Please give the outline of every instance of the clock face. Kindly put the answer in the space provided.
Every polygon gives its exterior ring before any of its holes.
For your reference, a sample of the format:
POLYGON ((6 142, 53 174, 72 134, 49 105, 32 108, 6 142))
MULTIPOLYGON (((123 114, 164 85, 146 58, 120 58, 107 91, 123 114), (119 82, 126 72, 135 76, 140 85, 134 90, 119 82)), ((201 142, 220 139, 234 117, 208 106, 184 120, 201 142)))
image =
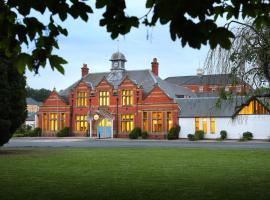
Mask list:
POLYGON ((114 67, 118 67, 118 63, 116 62, 112 65, 114 65, 114 67))

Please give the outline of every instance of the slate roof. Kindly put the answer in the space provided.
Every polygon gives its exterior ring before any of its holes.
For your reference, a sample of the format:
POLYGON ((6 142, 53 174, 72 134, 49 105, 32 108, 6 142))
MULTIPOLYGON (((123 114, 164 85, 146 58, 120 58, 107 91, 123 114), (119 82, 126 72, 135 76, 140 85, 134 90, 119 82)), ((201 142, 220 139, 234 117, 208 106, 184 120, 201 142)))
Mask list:
POLYGON ((169 97, 174 98, 176 94, 181 95, 192 97, 195 97, 196 95, 190 91, 190 90, 180 86, 167 82, 156 76, 150 71, 152 70, 122 70, 122 74, 121 76, 118 74, 120 78, 118 79, 110 79, 112 78, 107 79, 108 77, 111 77, 113 72, 91 73, 87 75, 70 86, 64 90, 59 91, 60 96, 62 96, 66 97, 72 89, 76 87, 77 84, 81 81, 83 81, 89 85, 89 87, 96 87, 103 78, 105 77, 108 81, 109 83, 113 85, 113 87, 117 89, 119 85, 122 81, 124 79, 127 77, 132 81, 139 86, 142 86, 143 88, 144 95, 146 95, 154 88, 157 83, 160 87, 169 97))
POLYGON ((40 106, 42 103, 43 102, 39 102, 35 100, 32 98, 28 97, 27 99, 26 97, 26 101, 27 105, 36 105, 40 106))
MULTIPOLYGON (((241 109, 241 105, 245 104, 251 100, 251 98, 243 97, 244 96, 240 96, 225 100, 221 100, 221 102, 220 106, 217 106, 217 104, 219 97, 206 97, 198 98, 180 99, 176 99, 176 101, 179 105, 180 109, 179 117, 181 118, 200 117, 234 117, 237 112, 241 109)), ((270 105, 266 105, 266 101, 262 99, 256 99, 258 100, 270 110, 270 105)))
POLYGON ((240 83, 244 84, 239 78, 235 77, 234 77, 230 74, 211 74, 207 75, 201 75, 185 76, 181 76, 169 77, 165 79, 166 81, 179 85, 218 85, 233 84, 237 83, 240 84, 240 83))

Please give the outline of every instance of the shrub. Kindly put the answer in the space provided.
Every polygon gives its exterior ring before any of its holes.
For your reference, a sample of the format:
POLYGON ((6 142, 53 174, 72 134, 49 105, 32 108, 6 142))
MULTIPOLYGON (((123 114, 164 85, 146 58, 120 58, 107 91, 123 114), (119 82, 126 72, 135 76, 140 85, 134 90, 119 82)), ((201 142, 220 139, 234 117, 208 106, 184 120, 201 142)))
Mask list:
POLYGON ((179 138, 179 134, 180 130, 181 129, 179 125, 176 125, 170 129, 167 135, 167 139, 169 140, 178 139, 179 138))
POLYGON ((195 139, 195 138, 194 134, 188 134, 187 136, 190 141, 194 141, 195 139))
POLYGON ((243 135, 243 139, 246 140, 252 140, 253 138, 253 134, 252 133, 247 131, 248 132, 244 132, 243 135))
POLYGON ((58 131, 56 135, 58 136, 56 137, 65 137, 69 136, 69 127, 66 127, 62 129, 63 130, 58 131))
POLYGON ((141 134, 141 135, 143 139, 147 139, 148 137, 148 132, 147 131, 143 131, 141 134))
POLYGON ((227 131, 223 130, 221 130, 220 133, 220 138, 223 140, 227 139, 227 131))
POLYGON ((168 135, 167 133, 167 138, 168 140, 172 140, 176 139, 172 132, 169 131, 168 135))
POLYGON ((199 130, 195 132, 195 140, 203 140, 204 138, 204 131, 203 130, 199 130))
POLYGON ((135 127, 129 134, 129 138, 132 139, 139 139, 137 138, 141 135, 141 131, 142 132, 140 127, 135 127))
POLYGON ((35 129, 30 131, 29 134, 30 137, 40 137, 42 132, 42 129, 40 128, 35 128, 35 129))

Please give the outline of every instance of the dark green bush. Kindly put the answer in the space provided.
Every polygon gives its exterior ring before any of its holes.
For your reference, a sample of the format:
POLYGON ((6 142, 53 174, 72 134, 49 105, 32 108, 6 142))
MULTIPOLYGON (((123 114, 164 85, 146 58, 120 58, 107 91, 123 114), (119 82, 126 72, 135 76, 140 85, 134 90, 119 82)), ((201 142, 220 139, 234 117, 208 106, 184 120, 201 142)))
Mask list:
POLYGON ((141 134, 141 135, 143 139, 147 139, 148 137, 148 132, 147 131, 143 131, 141 134))
POLYGON ((203 130, 199 130, 195 132, 195 140, 203 140, 204 138, 204 131, 203 130))
POLYGON ((63 130, 58 131, 56 135, 58 136, 56 137, 65 137, 69 136, 69 127, 66 127, 62 129, 63 130))
POLYGON ((220 133, 220 138, 223 140, 227 139, 227 131, 223 130, 221 130, 220 133))
POLYGON ((187 136, 190 141, 194 141, 195 139, 195 138, 194 134, 188 134, 187 136))
POLYGON ((167 138, 168 140, 179 139, 179 135, 180 129, 181 129, 179 125, 176 125, 170 129, 167 135, 167 138))
POLYGON ((243 139, 246 140, 252 140, 253 138, 253 134, 252 133, 247 131, 248 132, 244 132, 243 135, 243 139))
POLYGON ((15 132, 13 135, 13 137, 28 137, 32 134, 30 133, 34 130, 30 130, 33 128, 29 125, 22 124, 15 132))
POLYGON ((42 129, 40 128, 35 128, 35 129, 30 131, 29 134, 30 137, 40 137, 42 132, 42 129))
POLYGON ((138 138, 142 133, 141 128, 139 127, 135 127, 129 134, 129 138, 132 139, 138 139, 138 138))
POLYGON ((168 135, 167 133, 167 138, 168 140, 172 140, 176 139, 172 132, 169 131, 168 135))

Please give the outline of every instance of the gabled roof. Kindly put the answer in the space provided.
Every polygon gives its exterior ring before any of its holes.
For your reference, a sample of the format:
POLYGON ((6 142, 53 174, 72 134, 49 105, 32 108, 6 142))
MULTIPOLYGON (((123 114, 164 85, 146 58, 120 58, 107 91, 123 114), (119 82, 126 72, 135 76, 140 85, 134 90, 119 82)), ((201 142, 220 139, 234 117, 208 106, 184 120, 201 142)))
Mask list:
MULTIPOLYGON (((179 105, 180 109, 179 117, 181 118, 198 117, 233 117, 241 110, 242 106, 247 104, 252 100, 255 98, 251 98, 240 96, 237 97, 233 97, 227 100, 221 100, 220 105, 219 107, 217 104, 219 97, 210 97, 196 98, 176 99, 176 101, 179 105)), ((261 103, 269 110, 269 109, 263 101, 262 99, 257 99, 256 97, 256 101, 257 100, 261 103)))
POLYGON ((112 74, 109 72, 95 73, 91 73, 87 75, 75 83, 70 86, 66 89, 59 92, 60 96, 67 96, 71 90, 75 87, 78 82, 82 80, 93 87, 96 87, 101 80, 105 77, 108 81, 114 88, 118 88, 119 84, 127 77, 133 82, 139 86, 142 86, 143 90, 143 94, 146 95, 153 89, 156 84, 158 84, 161 88, 169 97, 174 98, 176 94, 181 95, 192 97, 195 97, 196 95, 190 91, 190 90, 180 86, 167 82, 156 76, 149 70, 125 70, 124 72, 123 70, 123 75, 121 80, 113 81, 108 80, 107 77, 112 74))
POLYGON ((222 85, 220 86, 227 84, 245 84, 240 78, 233 76, 230 74, 210 74, 208 75, 201 75, 185 76, 181 76, 169 77, 165 79, 166 81, 179 85, 222 85))
POLYGON ((42 104, 42 102, 39 102, 35 100, 32 98, 28 97, 27 99, 26 97, 26 101, 27 105, 38 105, 38 106, 42 104))

